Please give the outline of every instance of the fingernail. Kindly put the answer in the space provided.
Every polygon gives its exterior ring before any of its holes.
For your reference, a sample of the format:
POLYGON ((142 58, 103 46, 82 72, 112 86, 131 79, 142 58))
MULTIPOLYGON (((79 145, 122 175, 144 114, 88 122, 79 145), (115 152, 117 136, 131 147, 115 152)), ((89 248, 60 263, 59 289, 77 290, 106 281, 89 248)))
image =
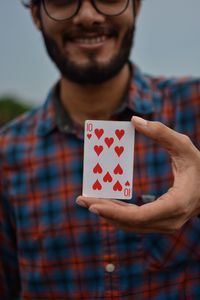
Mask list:
POLYGON ((87 208, 87 207, 86 203, 82 200, 78 198, 76 201, 77 204, 83 207, 87 208))
POLYGON ((147 120, 144 119, 136 116, 133 116, 132 119, 139 125, 143 126, 147 126, 147 122, 148 124, 147 120))
POLYGON ((91 206, 89 209, 89 211, 95 214, 99 215, 99 213, 97 209, 95 207, 91 206))

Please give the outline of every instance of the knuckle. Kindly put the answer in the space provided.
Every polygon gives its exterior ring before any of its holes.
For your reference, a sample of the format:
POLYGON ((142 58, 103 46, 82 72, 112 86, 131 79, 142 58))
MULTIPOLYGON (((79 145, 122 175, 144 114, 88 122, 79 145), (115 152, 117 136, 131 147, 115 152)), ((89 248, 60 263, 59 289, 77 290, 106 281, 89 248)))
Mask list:
POLYGON ((184 134, 180 134, 180 137, 182 145, 188 147, 189 145, 193 145, 192 144, 190 137, 184 134))
POLYGON ((182 229, 183 224, 182 223, 178 223, 174 225, 172 229, 175 234, 177 232, 180 231, 181 227, 182 229))
POLYGON ((177 216, 181 216, 186 214, 187 212, 187 206, 185 206, 183 202, 179 200, 178 202, 177 200, 175 204, 174 202, 175 215, 177 216))
POLYGON ((189 205, 185 203, 184 205, 182 202, 179 202, 177 203, 176 204, 175 210, 176 214, 175 212, 176 218, 176 223, 179 224, 183 224, 182 220, 184 220, 189 214, 190 216, 190 211, 191 207, 189 207, 189 205))
POLYGON ((178 232, 182 228, 183 224, 182 222, 174 222, 173 225, 172 223, 168 229, 168 233, 170 234, 174 234, 178 232))
POLYGON ((160 122, 158 121, 154 121, 153 124, 154 130, 157 131, 161 132, 161 130, 163 130, 165 126, 160 122))

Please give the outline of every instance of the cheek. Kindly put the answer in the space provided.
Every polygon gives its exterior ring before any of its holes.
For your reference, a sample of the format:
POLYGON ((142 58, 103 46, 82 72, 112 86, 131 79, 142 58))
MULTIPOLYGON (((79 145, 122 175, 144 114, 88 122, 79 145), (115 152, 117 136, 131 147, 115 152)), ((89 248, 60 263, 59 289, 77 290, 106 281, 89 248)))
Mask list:
POLYGON ((41 13, 41 22, 42 30, 45 34, 47 36, 54 40, 56 40, 60 37, 62 36, 63 28, 63 23, 61 22, 57 22, 49 18, 43 10, 41 13))
POLYGON ((124 34, 128 30, 134 27, 134 20, 133 11, 129 4, 129 8, 121 15, 116 17, 116 19, 112 21, 115 21, 116 28, 118 28, 119 33, 124 34))
POLYGON ((134 26, 133 17, 128 14, 129 15, 120 18, 116 25, 116 28, 118 28, 118 32, 120 41, 124 39, 125 35, 127 35, 131 30, 132 32, 132 30, 134 26))
POLYGON ((49 27, 46 23, 42 30, 43 34, 44 37, 45 35, 46 40, 47 40, 52 43, 50 44, 55 46, 60 52, 63 46, 62 31, 56 26, 52 26, 52 24, 49 25, 49 27))

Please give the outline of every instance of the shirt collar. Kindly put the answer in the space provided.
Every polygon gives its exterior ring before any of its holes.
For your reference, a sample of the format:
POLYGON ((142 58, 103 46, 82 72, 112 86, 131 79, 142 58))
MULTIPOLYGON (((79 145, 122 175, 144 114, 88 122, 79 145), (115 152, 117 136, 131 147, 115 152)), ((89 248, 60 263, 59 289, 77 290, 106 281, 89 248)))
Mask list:
POLYGON ((57 126, 56 121, 56 117, 55 104, 53 100, 55 96, 56 84, 50 91, 46 99, 45 103, 44 103, 39 111, 39 120, 37 129, 37 133, 39 136, 43 136, 47 135, 53 131, 57 126))
POLYGON ((150 81, 150 77, 146 75, 144 75, 136 65, 132 65, 132 74, 133 74, 128 93, 128 106, 135 114, 140 115, 144 117, 147 117, 153 113, 155 109, 154 96, 155 98, 155 91, 153 91, 152 82, 152 77, 150 81))
POLYGON ((41 109, 39 113, 39 121, 37 130, 37 134, 40 136, 45 136, 49 134, 54 130, 58 129, 60 132, 67 133, 75 134, 80 137, 82 138, 83 136, 83 130, 82 126, 72 121, 69 115, 64 109, 60 100, 59 95, 59 82, 57 82, 50 91, 44 104, 41 109))
MULTIPOLYGON (((130 65, 132 75, 130 83, 129 88, 120 107, 115 114, 116 115, 122 114, 127 109, 131 110, 133 114, 142 116, 146 118, 153 113, 155 108, 154 101, 155 94, 152 90, 152 85, 150 82, 150 77, 144 75, 136 65, 130 65)), ((40 111, 38 129, 37 131, 38 135, 44 136, 48 134, 52 131, 57 128, 62 132, 67 133, 75 133, 80 132, 81 127, 73 122, 68 114, 64 109, 60 100, 59 99, 59 83, 57 83, 51 90, 47 97, 45 102, 40 111)))

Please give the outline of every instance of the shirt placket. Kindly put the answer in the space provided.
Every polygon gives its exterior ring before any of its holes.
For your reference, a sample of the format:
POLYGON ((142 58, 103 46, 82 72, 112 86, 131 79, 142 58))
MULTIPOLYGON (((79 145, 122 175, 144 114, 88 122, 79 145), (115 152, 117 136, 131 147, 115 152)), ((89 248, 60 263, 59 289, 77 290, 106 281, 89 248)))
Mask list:
POLYGON ((107 299, 119 299, 120 295, 119 269, 119 261, 116 247, 117 243, 116 238, 116 229, 104 219, 102 219, 104 218, 100 219, 101 234, 102 240, 102 267, 104 270, 104 285, 105 289, 104 298, 107 299))

